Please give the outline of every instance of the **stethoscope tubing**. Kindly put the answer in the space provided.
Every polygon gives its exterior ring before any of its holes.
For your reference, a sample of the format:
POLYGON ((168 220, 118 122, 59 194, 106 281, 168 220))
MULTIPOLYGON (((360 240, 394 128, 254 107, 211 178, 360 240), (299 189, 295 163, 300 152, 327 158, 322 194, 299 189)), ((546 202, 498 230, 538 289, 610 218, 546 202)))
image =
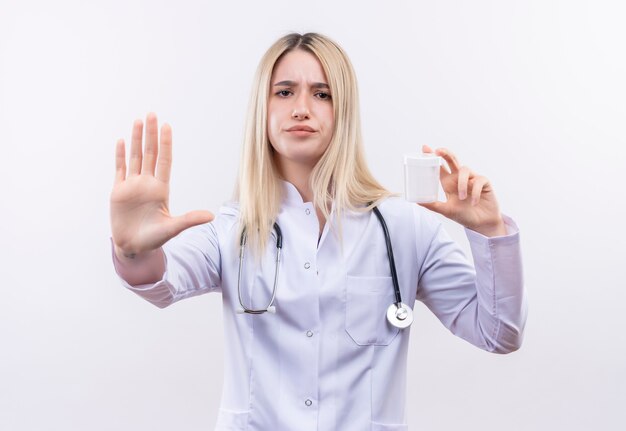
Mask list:
POLYGON ((396 305, 399 307, 402 302, 395 262, 393 251, 390 239, 390 235, 385 221, 383 217, 378 208, 375 205, 372 209, 375 214, 380 222, 381 225, 384 232, 387 252, 391 275, 394 288, 394 292, 396 301, 396 305))
POLYGON ((276 234, 276 259, 274 283, 271 298, 267 306, 263 309, 249 309, 244 305, 240 287, 243 266, 247 236, 244 228, 241 235, 240 244, 239 264, 238 273, 238 295, 241 308, 241 312, 249 314, 262 314, 266 312, 275 312, 275 308, 273 305, 276 293, 279 274, 282 249, 282 231, 278 224, 274 222, 273 227, 276 234))
MULTIPOLYGON (((384 234, 389 264, 394 290, 395 302, 390 305, 387 310, 387 320, 394 326, 403 329, 411 325, 413 318, 413 314, 411 308, 407 305, 402 303, 400 290, 393 251, 389 232, 385 220, 377 207, 373 205, 372 209, 381 224, 384 234)), ((247 237, 245 227, 242 232, 240 242, 240 249, 238 275, 238 295, 241 308, 237 310, 238 313, 257 314, 262 314, 266 312, 276 313, 276 310, 273 304, 275 299, 278 281, 282 249, 282 232, 278 224, 274 223, 273 228, 276 233, 276 262, 274 282, 271 298, 267 306, 263 309, 249 309, 244 305, 240 287, 243 269, 243 264, 247 237)), ((368 205, 372 205, 371 201, 368 205)))

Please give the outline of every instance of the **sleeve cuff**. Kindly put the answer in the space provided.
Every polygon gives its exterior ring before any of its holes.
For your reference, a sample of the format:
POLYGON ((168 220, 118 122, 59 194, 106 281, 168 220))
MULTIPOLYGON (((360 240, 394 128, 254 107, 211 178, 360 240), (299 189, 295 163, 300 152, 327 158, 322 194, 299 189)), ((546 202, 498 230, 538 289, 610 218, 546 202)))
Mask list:
POLYGON ((519 228, 513 219, 506 215, 502 214, 503 221, 504 221, 507 233, 506 235, 490 237, 484 235, 468 228, 465 228, 466 235, 471 245, 472 244, 477 244, 502 245, 511 244, 519 242, 519 228))

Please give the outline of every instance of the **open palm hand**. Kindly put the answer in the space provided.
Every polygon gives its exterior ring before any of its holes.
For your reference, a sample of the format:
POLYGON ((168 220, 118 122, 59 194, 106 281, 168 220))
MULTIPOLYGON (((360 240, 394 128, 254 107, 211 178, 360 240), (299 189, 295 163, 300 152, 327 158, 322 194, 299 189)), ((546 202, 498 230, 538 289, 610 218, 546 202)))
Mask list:
POLYGON ((115 247, 126 256, 131 256, 156 249, 185 229, 200 224, 210 222, 214 216, 208 211, 192 211, 182 216, 172 217, 169 212, 169 185, 172 157, 172 128, 166 124, 162 126, 159 140, 156 114, 148 114, 146 121, 146 147, 142 155, 142 145, 143 123, 139 120, 135 121, 133 128, 129 162, 128 177, 126 170, 125 144, 123 140, 119 140, 116 147, 116 170, 115 181, 111 196, 111 217, 112 237, 115 247))

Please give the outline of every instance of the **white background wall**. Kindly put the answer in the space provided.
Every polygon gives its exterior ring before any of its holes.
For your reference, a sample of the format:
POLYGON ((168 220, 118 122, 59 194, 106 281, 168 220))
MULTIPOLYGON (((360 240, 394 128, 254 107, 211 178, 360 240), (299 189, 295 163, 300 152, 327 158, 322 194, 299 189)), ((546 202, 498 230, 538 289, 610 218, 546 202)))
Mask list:
MULTIPOLYGON (((174 214, 203 208, 215 211, 229 197, 234 182, 248 95, 255 67, 265 49, 286 31, 320 31, 337 40, 348 51, 359 77, 368 160, 375 174, 389 188, 402 192, 401 155, 417 151, 422 143, 452 148, 463 162, 492 180, 504 212, 514 217, 521 228, 530 312, 523 349, 508 356, 491 355, 450 335, 425 307, 418 304, 409 357, 408 418, 411 430, 623 430, 626 423, 626 349, 625 214, 626 8, 621 1, 338 1, 201 2, 197 1, 0 1, 0 430, 212 430, 221 393, 223 345, 220 296, 199 296, 160 310, 119 286, 111 264, 108 201, 114 174, 114 143, 119 136, 129 139, 133 120, 153 110, 174 128, 174 162, 171 187, 171 209, 174 214)), ((467 248, 461 228, 449 223, 450 232, 467 248)))

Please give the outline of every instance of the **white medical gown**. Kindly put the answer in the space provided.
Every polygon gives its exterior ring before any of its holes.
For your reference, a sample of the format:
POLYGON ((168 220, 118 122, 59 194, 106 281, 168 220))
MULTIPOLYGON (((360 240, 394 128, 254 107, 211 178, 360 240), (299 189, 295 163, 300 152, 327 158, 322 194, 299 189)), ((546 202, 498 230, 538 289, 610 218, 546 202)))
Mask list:
MULTIPOLYGON (((225 340, 224 383, 216 430, 293 431, 408 431, 406 420, 406 364, 410 327, 402 331, 390 325, 385 317, 388 306, 395 300, 383 231, 373 211, 344 214, 340 242, 333 213, 318 242, 319 226, 313 204, 303 202, 295 186, 284 182, 285 196, 277 221, 283 233, 283 252, 275 304, 276 314, 251 315, 235 313, 240 308, 237 290, 238 259, 238 206, 223 206, 213 222, 188 229, 165 244, 166 270, 163 279, 155 284, 131 286, 121 279, 126 287, 161 308, 182 299, 209 292, 222 292, 225 340)), ((516 225, 505 216, 508 236, 489 238, 467 229, 474 265, 468 261, 457 244, 445 233, 438 218, 427 210, 398 198, 387 198, 379 206, 390 232, 403 302, 412 306, 416 300, 422 301, 452 333, 489 352, 506 353, 519 348, 526 318, 519 239, 516 225)), ((271 295, 274 279, 275 242, 270 241, 265 255, 258 265, 252 257, 245 260, 241 290, 247 308, 265 308, 271 295)))

